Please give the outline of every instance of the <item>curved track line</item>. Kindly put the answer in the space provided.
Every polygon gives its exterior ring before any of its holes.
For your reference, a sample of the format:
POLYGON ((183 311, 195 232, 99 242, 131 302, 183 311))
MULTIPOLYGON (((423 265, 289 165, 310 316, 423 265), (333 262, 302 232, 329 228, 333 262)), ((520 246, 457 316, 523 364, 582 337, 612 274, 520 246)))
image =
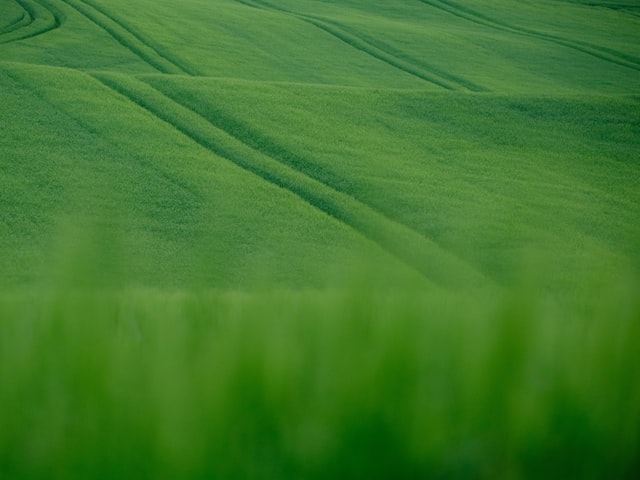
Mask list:
POLYGON ((320 20, 300 16, 293 14, 302 20, 324 31, 352 47, 393 67, 422 80, 448 90, 456 90, 457 88, 445 79, 441 79, 423 72, 409 64, 394 57, 383 50, 360 38, 346 32, 346 31, 328 23, 320 20))
POLYGON ((78 0, 59 0, 66 4, 94 24, 106 32, 120 44, 153 68, 162 73, 173 74, 189 74, 183 68, 163 56, 152 47, 143 42, 134 34, 129 30, 123 26, 85 2, 78 0))
POLYGON ((604 2, 590 2, 572 1, 571 3, 581 6, 592 7, 597 7, 604 8, 618 12, 627 14, 631 15, 635 17, 640 17, 640 5, 634 6, 635 5, 619 4, 604 2))
POLYGON ((498 30, 531 37, 551 42, 589 55, 593 57, 635 70, 640 70, 640 60, 630 55, 627 55, 605 47, 598 46, 582 41, 568 39, 555 35, 545 33, 517 26, 491 18, 482 14, 461 6, 449 0, 416 0, 422 3, 468 21, 484 26, 498 30))
POLYGON ((360 33, 356 33, 353 29, 329 20, 323 20, 327 24, 332 24, 336 27, 369 44, 374 48, 382 51, 397 61, 401 62, 409 68, 412 68, 417 71, 426 76, 433 75, 440 81, 446 81, 455 88, 460 88, 468 90, 472 92, 482 92, 487 93, 489 90, 466 79, 441 70, 434 66, 408 56, 402 52, 396 50, 378 39, 373 39, 360 33))
MULTIPOLYGON (((289 167, 337 192, 341 193, 366 206, 388 220, 394 222, 439 245, 439 240, 433 236, 429 237, 429 232, 421 232, 409 223, 394 218, 393 212, 386 211, 383 207, 369 203, 356 197, 346 189, 340 187, 338 176, 329 172, 309 172, 309 162, 307 158, 286 149, 267 136, 262 135, 254 130, 247 124, 242 122, 217 109, 213 109, 208 105, 200 111, 193 103, 185 103, 183 99, 178 98, 172 90, 154 85, 151 76, 143 80, 172 100, 204 118, 215 126, 249 147, 289 167)), ((523 202, 516 196, 504 194, 480 184, 473 183, 467 180, 459 180, 471 190, 481 191, 501 200, 513 201, 517 205, 531 211, 531 207, 523 202)), ((483 269, 483 265, 476 266, 464 256, 464 253, 450 250, 453 255, 492 278, 499 280, 495 275, 488 274, 483 269)), ((465 172, 463 168, 450 165, 445 168, 452 169, 458 177, 465 172)), ((312 165, 312 169, 316 166, 312 165)))
MULTIPOLYGON (((60 103, 51 99, 48 94, 42 91, 41 88, 35 87, 26 80, 24 75, 17 74, 9 69, 5 66, 0 65, 0 75, 3 75, 10 79, 14 84, 27 90, 42 103, 44 103, 84 131, 88 132, 88 134, 118 148, 112 141, 96 134, 95 130, 86 122, 66 109, 61 107, 60 103)), ((203 197, 197 190, 193 188, 186 182, 176 178, 165 171, 151 160, 142 158, 137 154, 133 154, 132 158, 136 160, 145 170, 161 178, 164 183, 173 187, 182 192, 182 194, 191 198, 191 200, 200 201, 203 197)))
POLYGON ((15 30, 23 27, 29 24, 32 20, 27 12, 20 6, 22 11, 20 15, 16 18, 12 20, 7 24, 4 27, 0 28, 0 35, 9 33, 15 30))
POLYGON ((94 1, 86 0, 80 0, 82 1, 103 15, 131 35, 141 43, 153 51, 158 55, 174 65, 188 75, 196 76, 199 74, 192 67, 187 65, 182 61, 169 54, 163 49, 161 49, 154 45, 137 32, 113 15, 106 11, 103 7, 99 7, 94 1))
MULTIPOLYGON (((425 238, 429 238, 429 232, 424 233, 417 230, 411 224, 393 218, 393 213, 386 211, 380 207, 359 199, 341 187, 336 179, 327 177, 328 171, 321 174, 308 172, 309 160, 304 157, 282 147, 268 137, 261 134, 252 129, 249 125, 229 116, 223 112, 216 109, 212 110, 209 105, 201 110, 192 103, 186 103, 175 95, 172 90, 154 85, 150 77, 143 80, 166 96, 202 117, 241 142, 281 163, 286 165, 340 193, 344 194, 365 205, 384 217, 412 230, 425 238)), ((445 168, 449 170, 469 190, 491 195, 496 201, 509 203, 514 207, 521 208, 533 218, 538 218, 544 215, 525 202, 518 195, 501 192, 497 189, 480 183, 475 183, 462 178, 466 172, 464 167, 448 163, 445 168)), ((570 224, 564 221, 567 235, 575 235, 579 231, 570 224)), ((464 252, 452 251, 454 255, 471 265, 475 265, 465 257, 464 252)), ((498 277, 495 272, 486 275, 498 280, 509 280, 498 277)), ((486 273, 486 266, 480 263, 476 268, 481 271, 486 273)), ((430 237, 438 245, 438 238, 430 237)))
POLYGON ((620 4, 612 4, 600 3, 602 4, 594 3, 583 4, 581 5, 594 6, 604 8, 632 16, 638 18, 640 17, 640 10, 635 10, 639 8, 637 5, 636 7, 628 5, 620 4))
POLYGON ((314 179, 243 142, 218 126, 144 82, 127 77, 96 73, 95 78, 109 88, 122 95, 160 120, 166 123, 198 144, 220 157, 303 200, 308 204, 355 230, 412 268, 420 272, 427 278, 447 287, 471 287, 486 283, 486 278, 471 266, 431 240, 388 218, 350 196, 314 179))
POLYGON ((25 17, 30 20, 19 28, 13 30, 0 35, 0 44, 31 38, 48 32, 55 29, 59 28, 62 23, 62 17, 55 11, 46 6, 44 2, 33 0, 15 0, 25 12, 25 17))
POLYGON ((421 80, 447 90, 455 90, 462 89, 477 92, 485 89, 465 80, 463 81, 449 74, 443 75, 436 70, 430 68, 428 72, 412 63, 400 58, 386 50, 379 44, 377 45, 357 35, 342 25, 319 17, 301 14, 274 6, 259 0, 235 0, 239 3, 254 8, 268 10, 289 15, 309 24, 329 34, 353 48, 421 80))

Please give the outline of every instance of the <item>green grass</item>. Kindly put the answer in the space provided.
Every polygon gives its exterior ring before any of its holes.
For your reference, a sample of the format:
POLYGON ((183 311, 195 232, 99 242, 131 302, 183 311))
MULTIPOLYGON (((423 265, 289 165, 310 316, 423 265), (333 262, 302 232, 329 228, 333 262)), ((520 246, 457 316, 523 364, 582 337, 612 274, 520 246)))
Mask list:
POLYGON ((202 293, 132 290, 120 293, 41 293, 3 296, 0 353, 2 425, 0 436, 2 478, 353 478, 633 478, 638 468, 640 393, 637 381, 640 307, 629 303, 627 289, 597 290, 600 299, 587 310, 521 294, 488 296, 408 293, 382 296, 356 285, 348 291, 252 293, 202 293))
POLYGON ((640 469, 640 391, 638 386, 640 327, 640 4, 635 0, 613 2, 481 0, 181 0, 0 0, 0 479, 66 478, 636 478, 640 469))

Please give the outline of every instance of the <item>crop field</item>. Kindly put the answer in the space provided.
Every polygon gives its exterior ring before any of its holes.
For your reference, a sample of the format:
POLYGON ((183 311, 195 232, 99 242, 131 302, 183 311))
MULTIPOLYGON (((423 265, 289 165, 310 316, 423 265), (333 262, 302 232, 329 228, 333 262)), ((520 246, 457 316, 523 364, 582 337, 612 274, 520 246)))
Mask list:
POLYGON ((420 479, 637 478, 640 474, 640 1, 503 0, 0 0, 0 479, 420 479))

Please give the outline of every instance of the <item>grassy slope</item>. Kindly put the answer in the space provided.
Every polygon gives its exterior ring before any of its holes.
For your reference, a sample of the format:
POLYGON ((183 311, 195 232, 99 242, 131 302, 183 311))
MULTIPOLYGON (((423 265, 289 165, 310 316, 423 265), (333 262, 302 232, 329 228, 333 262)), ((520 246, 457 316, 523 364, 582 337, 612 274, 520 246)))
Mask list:
POLYGON ((0 411, 16 413, 0 417, 0 478, 124 477, 323 478, 339 476, 377 478, 630 477, 637 473, 640 392, 636 386, 638 327, 639 216, 640 62, 637 2, 612 2, 403 0, 399 1, 223 0, 135 0, 0 0, 0 286, 0 411), (91 293, 77 293, 77 287, 105 287, 91 293), (260 288, 272 293, 232 293, 260 288), (289 292, 312 286, 326 291, 289 292))
POLYGON ((146 80, 255 147, 339 190, 343 191, 441 244, 497 282, 512 280, 528 250, 534 249, 548 265, 555 264, 555 273, 579 279, 585 268, 610 266, 615 271, 623 263, 637 263, 638 205, 636 152, 639 146, 638 125, 626 124, 637 112, 637 102, 623 98, 547 98, 487 95, 450 98, 450 94, 356 91, 350 89, 248 84, 154 77, 146 80), (586 254, 593 259, 593 265, 580 259, 586 254), (609 213, 612 208, 618 213, 612 217, 609 213), (343 161, 346 150, 350 160, 343 161))
MULTIPOLYGON (((546 2, 537 17, 527 3, 516 10, 511 2, 499 2, 491 13, 483 10, 481 3, 462 6, 449 2, 396 2, 393 7, 369 2, 218 2, 215 9, 194 1, 183 5, 177 18, 170 2, 70 2, 43 3, 64 27, 3 46, 3 59, 78 68, 91 72, 148 73, 156 71, 178 74, 144 78, 148 83, 244 143, 372 209, 370 217, 349 206, 347 213, 324 209, 410 264, 414 259, 389 243, 388 236, 413 237, 409 249, 434 251, 415 263, 434 264, 434 256, 455 257, 499 283, 513 280, 531 250, 545 253, 545 263, 559 267, 549 275, 569 284, 587 269, 638 263, 635 254, 638 197, 634 188, 638 173, 633 161, 637 146, 637 101, 630 97, 602 97, 602 93, 635 93, 638 85, 633 19, 622 23, 616 11, 599 12, 595 28, 578 28, 590 21, 582 6, 546 2), (524 49, 520 54, 505 56, 501 46, 524 49), (239 82, 230 78, 258 82, 288 82, 282 86, 239 82), (615 40, 603 34, 614 24, 619 25, 615 40), (379 227, 380 215, 394 220, 395 225, 379 227), (207 79, 210 75, 228 79, 223 82, 207 79), (415 231, 397 235, 398 227, 415 231), (345 86, 371 88, 349 91, 345 86), (583 266, 585 256, 594 260, 583 266)), ((44 69, 22 69, 22 77, 37 90, 51 84, 44 69)), ((304 263, 314 249, 312 237, 291 267, 304 263)), ((94 116, 84 121, 86 129, 110 135, 94 116)), ((84 116, 88 105, 77 103, 65 108, 70 116, 84 116)), ((133 144, 102 157, 126 158, 133 144)), ((120 112, 120 122, 137 123, 135 114, 120 112)), ((158 148, 150 147, 141 155, 149 162, 158 148)), ((14 273, 27 278, 30 270, 22 265, 14 273)), ((68 130, 66 118, 55 121, 60 130, 68 130)), ((438 271, 446 270, 453 260, 444 260, 438 271)), ((8 14, 16 8, 14 2, 6 2, 8 14)), ((52 103, 69 101, 57 94, 52 103)), ((302 282, 300 275, 292 275, 293 284, 302 282)), ((437 281, 443 276, 437 272, 429 276, 437 281)), ((290 245, 301 245, 296 235, 290 245)), ((318 199, 305 198, 317 207, 318 199)))
POLYGON ((86 258, 77 259, 78 263, 96 262, 80 268, 83 274, 104 276, 105 282, 176 287, 192 283, 214 286, 247 287, 263 269, 270 273, 269 282, 290 284, 327 283, 322 265, 339 265, 355 251, 373 255, 389 265, 387 272, 400 269, 371 243, 343 225, 271 183, 266 182, 196 144, 176 130, 91 77, 68 70, 46 70, 6 65, 2 79, 7 101, 4 111, 11 115, 5 132, 11 132, 13 141, 2 146, 8 160, 3 166, 5 172, 3 242, 14 254, 2 258, 5 286, 30 280, 57 267, 55 258, 43 258, 43 251, 56 251, 63 257, 69 249, 83 248, 86 258), (38 122, 23 116, 25 111, 38 112, 38 122), (105 242, 93 243, 104 235, 105 242))

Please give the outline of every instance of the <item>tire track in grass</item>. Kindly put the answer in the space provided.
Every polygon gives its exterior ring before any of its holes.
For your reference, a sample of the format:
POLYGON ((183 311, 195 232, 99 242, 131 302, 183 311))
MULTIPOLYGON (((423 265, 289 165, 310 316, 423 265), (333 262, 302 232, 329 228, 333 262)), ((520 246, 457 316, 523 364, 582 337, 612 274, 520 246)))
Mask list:
POLYGON ((167 60, 188 75, 196 76, 200 74, 191 66, 167 52, 166 50, 153 45, 152 43, 115 16, 111 14, 102 7, 99 7, 94 1, 86 0, 81 1, 94 9, 116 24, 135 38, 141 43, 157 53, 161 57, 167 60))
POLYGON ((89 4, 80 0, 60 0, 100 28, 105 31, 121 45, 137 56, 149 65, 161 73, 172 74, 190 74, 181 67, 162 55, 153 47, 146 43, 132 31, 95 8, 89 4))
POLYGON ((312 206, 355 230, 431 280, 446 287, 462 288, 486 285, 487 279, 471 266, 434 242, 409 228, 386 217, 365 204, 348 195, 312 178, 253 147, 141 80, 119 75, 102 73, 93 75, 99 81, 112 90, 124 96, 154 117, 166 123, 198 144, 242 169, 294 195, 312 206))
MULTIPOLYGON (((261 152, 277 161, 290 167, 311 178, 364 204, 386 218, 400 224, 426 238, 431 238, 435 243, 440 244, 436 236, 427 231, 422 232, 409 222, 395 218, 394 212, 381 205, 357 198, 344 187, 341 187, 342 178, 329 171, 325 170, 320 173, 315 169, 318 164, 310 165, 309 158, 301 155, 281 146, 278 142, 252 128, 249 124, 231 116, 222 110, 214 109, 209 105, 200 107, 196 104, 181 99, 170 86, 162 87, 163 83, 157 84, 153 80, 163 78, 157 75, 153 77, 145 76, 144 81, 160 91, 174 101, 193 111, 233 137, 252 148, 261 152)), ((441 167, 448 170, 464 187, 465 191, 475 191, 484 196, 488 194, 497 201, 511 203, 516 207, 531 210, 518 196, 505 194, 479 183, 463 180, 464 175, 468 172, 462 167, 451 164, 445 164, 441 167)), ((451 251, 454 255, 472 265, 471 261, 465 257, 465 251, 451 251)), ((481 264, 477 268, 488 276, 500 282, 494 273, 489 275, 481 264)))
POLYGON ((332 25, 370 44, 373 48, 377 48, 391 56, 399 62, 405 63, 408 68, 414 68, 419 70, 424 75, 428 75, 425 71, 429 72, 441 79, 447 81, 452 85, 454 89, 465 89, 471 92, 481 93, 486 93, 490 90, 474 83, 467 79, 452 74, 439 69, 422 61, 416 60, 396 50, 378 39, 374 40, 366 37, 362 34, 355 33, 353 29, 349 28, 344 25, 331 21, 325 19, 324 22, 332 25))
POLYGON ((635 10, 640 8, 640 6, 629 5, 625 4, 620 4, 604 2, 585 2, 575 1, 571 2, 577 5, 589 7, 599 7, 604 8, 631 15, 635 17, 640 17, 640 11, 635 10))
MULTIPOLYGON (((339 177, 326 171, 319 173, 311 171, 304 166, 309 164, 308 159, 281 146, 277 142, 253 129, 249 124, 230 116, 222 110, 212 109, 210 105, 200 109, 197 104, 186 102, 176 95, 173 89, 154 83, 153 78, 162 79, 158 76, 153 77, 145 77, 145 81, 176 102, 181 104, 207 119, 218 127, 240 141, 278 161, 334 189, 351 197, 356 198, 346 189, 340 187, 340 181, 339 177)), ((491 183, 477 182, 471 181, 465 178, 468 172, 465 166, 443 162, 441 169, 450 173, 452 178, 456 178, 461 185, 463 190, 486 197, 488 195, 495 201, 503 205, 509 205, 520 214, 527 214, 529 219, 534 219, 544 225, 548 214, 538 210, 528 203, 516 192, 504 192, 491 183)), ((488 273, 487 264, 480 263, 475 267, 497 281, 508 281, 503 272, 492 271, 488 273)), ((381 206, 357 199, 388 219, 394 218, 394 213, 381 206)), ((556 227, 561 229, 566 238, 574 238, 579 231, 570 224, 564 221, 565 225, 556 227)), ((420 232, 410 222, 394 219, 395 222, 402 224, 429 239, 429 232, 420 232)), ((468 263, 473 265, 473 261, 465 257, 469 253, 459 249, 453 253, 468 263)), ((431 237, 438 243, 437 235, 431 237)), ((635 208, 634 204, 628 204, 629 208, 635 208)), ((495 177, 487 177, 483 180, 491 179, 495 177)), ((561 175, 556 171, 555 176, 561 175)))
MULTIPOLYGON (((46 105, 71 124, 85 132, 96 142, 102 142, 114 148, 120 148, 116 143, 100 135, 91 124, 81 119, 78 115, 64 107, 54 98, 28 80, 32 76, 18 73, 5 65, 0 64, 0 80, 2 76, 9 79, 14 85, 28 92, 30 96, 46 105)), ((134 152, 128 158, 135 161, 144 171, 146 175, 154 175, 167 187, 171 188, 189 202, 196 203, 202 202, 203 195, 186 181, 171 174, 151 160, 134 152)), ((87 76, 89 81, 93 78, 84 73, 80 74, 87 76)))
POLYGON ((357 50, 421 80, 447 90, 466 90, 474 92, 487 91, 483 88, 471 82, 440 71, 429 66, 427 71, 408 61, 402 59, 390 52, 379 43, 375 44, 366 40, 340 24, 318 17, 296 13, 258 0, 235 0, 239 3, 253 8, 267 10, 290 15, 319 29, 357 50))
MULTIPOLYGON (((243 143, 321 183, 350 197, 355 198, 347 188, 341 186, 342 179, 327 171, 320 172, 309 164, 309 158, 293 152, 269 137, 258 132, 241 119, 235 118, 224 111, 208 105, 202 105, 193 101, 194 97, 180 97, 169 84, 162 81, 163 76, 144 76, 145 81, 171 99, 200 115, 219 128, 243 143)), ((499 204, 510 205, 513 210, 527 215, 529 219, 538 221, 540 225, 547 225, 547 214, 524 200, 517 192, 517 187, 510 191, 503 191, 491 183, 472 181, 464 177, 469 173, 465 166, 442 162, 442 168, 451 173, 452 178, 457 178, 465 191, 485 197, 488 195, 499 204)), ((459 249, 451 250, 454 255, 472 265, 487 276, 499 283, 510 281, 502 271, 491 270, 489 264, 470 258, 468 250, 459 249)), ((407 221, 394 218, 394 213, 380 204, 370 203, 365 200, 356 199, 381 215, 403 225, 424 237, 432 240, 439 245, 438 236, 426 231, 417 230, 416 226, 407 221)), ((555 225, 565 238, 575 238, 576 233, 585 234, 597 240, 597 237, 568 221, 563 220, 561 225, 555 225)), ((586 184, 582 186, 596 192, 600 195, 609 193, 594 186, 586 184)), ((575 179, 557 171, 552 176, 562 176, 575 183, 575 179)), ((526 171, 537 172, 532 166, 526 164, 522 166, 526 171)), ((632 204, 628 204, 629 209, 636 206, 632 204)))
POLYGON ((28 25, 32 20, 28 13, 20 6, 21 10, 22 10, 21 14, 17 17, 9 21, 10 22, 0 29, 0 35, 5 34, 28 25))
POLYGON ((608 48, 577 40, 571 40, 557 35, 549 34, 526 28, 510 24, 487 16, 448 0, 416 0, 431 7, 448 13, 462 19, 487 27, 497 30, 535 38, 554 43, 589 55, 593 57, 635 70, 640 70, 640 59, 608 48))
POLYGON ((0 35, 0 44, 31 38, 43 34, 60 27, 62 23, 62 17, 59 13, 47 6, 42 2, 34 0, 15 0, 25 12, 24 20, 24 24, 17 28, 0 35))
POLYGON ((453 91, 463 89, 475 92, 486 91, 484 88, 478 87, 467 81, 462 82, 450 75, 445 76, 440 73, 436 73, 434 68, 430 73, 426 72, 412 64, 393 55, 379 45, 376 45, 371 42, 365 40, 361 37, 355 35, 347 29, 332 22, 295 15, 310 24, 328 33, 351 46, 387 64, 424 81, 448 90, 453 91))
MULTIPOLYGON (((619 5, 613 6, 615 5, 608 5, 602 4, 601 7, 606 8, 632 16, 636 18, 640 18, 640 11, 634 10, 632 6, 619 5)), ((635 8, 640 8, 639 6, 635 8)), ((598 5, 593 5, 596 6, 598 5)))

